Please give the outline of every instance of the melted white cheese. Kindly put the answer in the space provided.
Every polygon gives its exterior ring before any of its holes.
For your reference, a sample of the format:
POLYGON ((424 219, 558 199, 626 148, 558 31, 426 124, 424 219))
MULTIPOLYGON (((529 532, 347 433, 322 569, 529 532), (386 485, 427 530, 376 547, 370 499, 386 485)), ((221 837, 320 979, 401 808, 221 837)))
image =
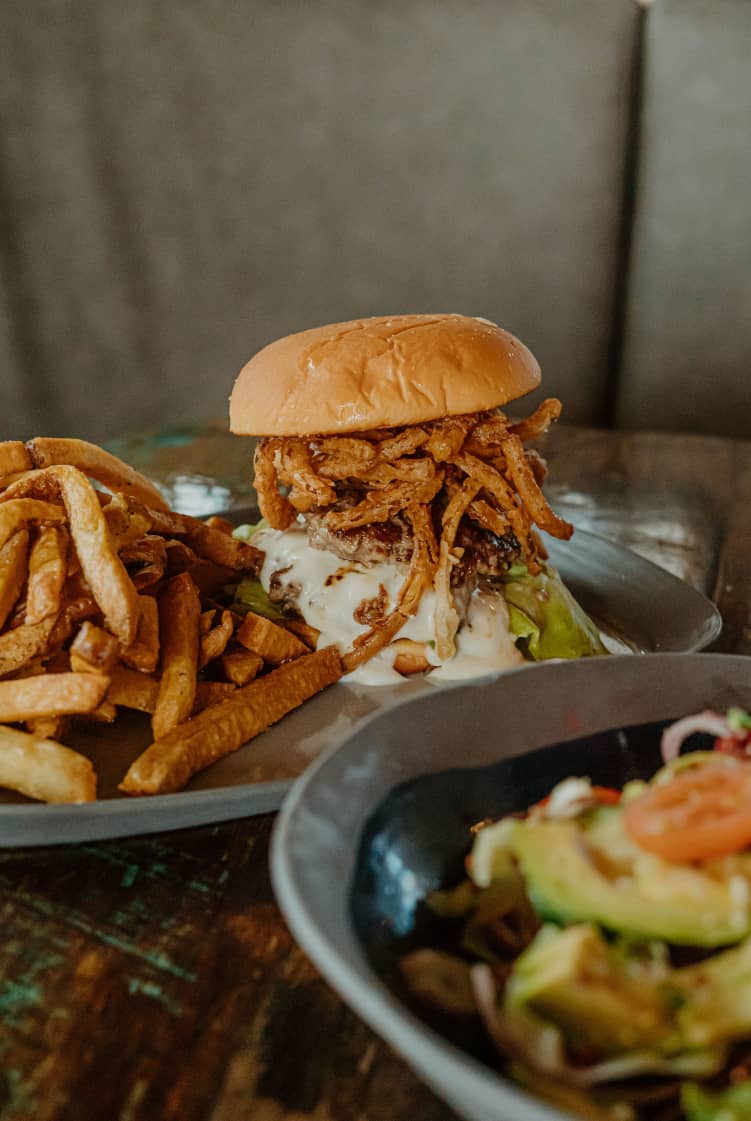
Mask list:
MULTIPOLYGON (((344 561, 330 551, 311 548, 306 530, 299 524, 285 531, 263 529, 254 534, 253 543, 266 553, 260 576, 261 584, 268 592, 272 574, 281 572, 281 583, 300 588, 294 599, 295 607, 310 625, 320 631, 318 646, 336 645, 342 652, 349 650, 358 636, 368 631, 369 627, 355 621, 354 613, 363 600, 375 599, 384 588, 387 598, 386 611, 393 610, 407 572, 407 565, 386 562, 365 566, 344 561)), ((457 606, 462 622, 456 637, 456 655, 442 665, 434 649, 435 629, 434 625, 435 593, 427 590, 422 597, 418 611, 397 634, 396 638, 408 638, 425 645, 425 658, 436 667, 428 676, 431 681, 448 681, 479 676, 520 664, 523 660, 508 629, 508 614, 503 597, 476 592, 469 596, 457 595, 457 606)), ((393 668, 394 650, 387 647, 346 677, 349 681, 371 685, 389 684, 403 679, 393 668)))

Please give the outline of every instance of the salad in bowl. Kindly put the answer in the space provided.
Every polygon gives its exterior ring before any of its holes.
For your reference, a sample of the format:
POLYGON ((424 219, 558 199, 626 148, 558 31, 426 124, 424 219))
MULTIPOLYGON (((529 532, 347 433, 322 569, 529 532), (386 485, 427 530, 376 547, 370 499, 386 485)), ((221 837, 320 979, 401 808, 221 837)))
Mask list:
POLYGON ((620 789, 598 786, 585 776, 565 779, 527 811, 476 824, 464 879, 447 889, 429 893, 426 903, 438 922, 430 924, 436 942, 412 950, 401 959, 400 970, 416 1001, 444 1016, 479 1020, 504 1072, 532 1091, 575 1114, 605 1121, 744 1121, 751 1118, 751 716, 738 708, 723 714, 706 712, 680 720, 662 733, 662 765, 649 781, 631 780, 620 789), (695 749, 694 733, 704 733, 701 749, 695 749))

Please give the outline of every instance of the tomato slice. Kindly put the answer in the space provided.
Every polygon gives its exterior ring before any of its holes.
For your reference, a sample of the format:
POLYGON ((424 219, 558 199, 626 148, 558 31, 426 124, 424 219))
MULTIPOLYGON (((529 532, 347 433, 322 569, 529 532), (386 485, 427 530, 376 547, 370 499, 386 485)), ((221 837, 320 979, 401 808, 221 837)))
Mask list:
POLYGON ((751 763, 740 762, 736 765, 706 763, 684 771, 668 782, 655 785, 626 805, 624 812, 624 827, 631 839, 641 848, 671 862, 682 863, 711 859, 739 851, 751 844, 751 763))

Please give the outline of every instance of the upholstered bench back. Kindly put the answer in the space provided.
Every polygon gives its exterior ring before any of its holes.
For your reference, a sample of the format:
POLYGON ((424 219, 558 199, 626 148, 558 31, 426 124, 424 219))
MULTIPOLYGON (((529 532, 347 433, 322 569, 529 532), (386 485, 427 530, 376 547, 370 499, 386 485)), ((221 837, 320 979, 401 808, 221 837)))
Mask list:
POLYGON ((528 342, 543 364, 546 391, 563 397, 567 419, 586 423, 684 427, 747 434, 751 327, 750 0, 661 0, 646 10, 630 0, 192 0, 30 1, 5 7, 0 56, 0 437, 50 431, 106 439, 132 429, 223 417, 234 373, 252 351, 278 335, 320 322, 399 311, 462 311, 496 319, 528 342))

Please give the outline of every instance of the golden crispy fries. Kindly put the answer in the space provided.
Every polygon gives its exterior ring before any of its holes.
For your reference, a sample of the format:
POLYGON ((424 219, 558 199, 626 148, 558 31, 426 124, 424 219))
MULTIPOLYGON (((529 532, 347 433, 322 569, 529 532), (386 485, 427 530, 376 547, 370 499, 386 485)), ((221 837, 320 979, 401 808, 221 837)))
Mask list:
POLYGON ((169 536, 183 537, 195 554, 218 565, 237 571, 241 570, 255 573, 260 570, 264 555, 253 546, 234 538, 222 530, 211 527, 191 517, 174 513, 148 510, 153 532, 169 536))
POLYGON ((115 706, 128 708, 151 714, 155 710, 159 688, 159 683, 156 678, 118 664, 113 668, 106 699, 115 706))
POLYGON ((10 476, 24 473, 32 468, 33 464, 26 446, 20 441, 9 440, 0 442, 0 482, 10 476))
POLYGON ((17 672, 44 650, 52 633, 56 620, 51 616, 35 624, 24 624, 4 633, 0 637, 0 679, 17 672))
POLYGON ((133 644, 121 653, 122 661, 128 666, 145 673, 151 673, 155 671, 158 664, 160 652, 160 637, 158 603, 152 596, 142 595, 139 598, 139 619, 136 638, 133 644))
POLYGON ((282 627, 267 619, 249 612, 245 617, 237 632, 237 640, 250 651, 259 655, 273 666, 309 653, 308 647, 294 635, 282 627))
POLYGON ((214 659, 223 654, 233 634, 234 624, 232 613, 225 609, 221 614, 221 620, 219 624, 201 637, 200 642, 200 650, 199 665, 201 669, 214 659))
POLYGON ((0 726, 0 786, 15 790, 31 798, 52 803, 80 803, 94 800, 96 796, 96 777, 92 763, 82 755, 52 740, 38 737, 22 731, 0 726))
POLYGON ((114 547, 120 553, 147 535, 151 528, 151 521, 143 508, 131 509, 126 498, 120 494, 105 496, 101 492, 97 492, 98 499, 103 503, 103 513, 108 526, 114 547))
MULTIPOLYGON (((309 655, 309 649, 295 635, 262 619, 253 641, 268 650, 271 659, 237 646, 232 636, 243 620, 224 606, 240 572, 257 574, 264 557, 258 549, 233 537, 231 522, 215 516, 207 523, 170 511, 150 482, 114 457, 83 441, 38 438, 25 445, 18 441, 0 442, 0 784, 46 800, 90 800, 96 796, 96 777, 87 759, 59 743, 73 716, 102 724, 114 721, 119 707, 151 714, 155 742, 208 707, 214 712, 278 660, 309 655), (89 481, 95 479, 111 491, 96 490, 89 481), (3 726, 10 723, 26 726, 26 733, 3 726), (226 680, 200 680, 205 665, 210 677, 226 680)), ((309 452, 291 457, 301 482, 320 495, 335 495, 330 484, 318 479, 309 452)), ((305 636, 314 643, 318 634, 306 627, 305 636)))
POLYGON ((55 716, 36 719, 25 722, 26 730, 34 736, 41 739, 60 740, 64 737, 68 724, 67 718, 59 716, 55 716))
POLYGON ((77 468, 64 465, 57 465, 46 468, 44 474, 57 483, 69 522, 71 534, 84 576, 109 628, 126 648, 135 638, 139 615, 137 593, 122 562, 115 551, 97 494, 88 480, 77 468))
POLYGON ((69 651, 71 668, 73 672, 111 674, 120 657, 120 645, 113 635, 86 620, 82 625, 70 647, 69 651))
POLYGON ((127 794, 157 794, 180 790, 192 776, 220 758, 236 750, 311 697, 338 679, 342 673, 341 661, 335 648, 329 647, 286 664, 237 691, 229 698, 183 724, 152 745, 132 764, 119 788, 127 794))
POLYGON ((158 584, 164 575, 167 564, 167 548, 163 538, 155 535, 147 535, 128 544, 119 551, 120 558, 127 568, 134 586, 141 592, 158 584))
POLYGON ((98 707, 86 716, 89 721, 102 724, 111 724, 116 720, 117 714, 117 710, 115 706, 112 702, 105 698, 98 707))
POLYGON ((234 529, 234 527, 232 523, 226 519, 219 516, 213 515, 208 518, 205 523, 207 527, 213 530, 218 530, 227 534, 231 535, 234 529))
POLYGON ((0 548, 18 530, 31 521, 44 522, 62 522, 65 518, 65 512, 61 506, 48 502, 26 497, 4 501, 7 491, 0 495, 0 548))
POLYGON ((20 529, 0 549, 0 629, 3 626, 20 595, 26 576, 27 567, 29 535, 27 529, 20 529))
POLYGON ((155 740, 161 738, 190 715, 195 697, 199 649, 199 633, 200 601, 198 592, 187 572, 170 579, 159 599, 159 624, 161 640, 161 676, 156 707, 152 719, 152 728, 155 740))
POLYGON ((57 617, 61 608, 61 595, 67 572, 67 555, 68 539, 66 529, 56 526, 48 526, 40 530, 32 546, 29 558, 28 582, 26 600, 26 622, 34 624, 51 615, 57 617))
POLYGON ((221 659, 223 673, 230 683, 240 687, 248 684, 257 677, 263 666, 263 657, 252 652, 243 650, 224 655, 221 659))
POLYGON ((28 441, 27 446, 34 467, 43 468, 55 465, 69 465, 79 469, 86 475, 95 479, 106 487, 158 509, 167 509, 167 505, 158 489, 146 478, 127 464, 98 446, 78 439, 36 438, 28 441))
POLYGON ((286 629, 299 638, 312 650, 316 649, 320 631, 303 620, 290 618, 285 620, 283 625, 286 629))
POLYGON ((44 674, 16 680, 0 682, 0 723, 11 723, 45 717, 89 713, 95 710, 103 699, 110 682, 110 678, 102 674, 84 673, 64 673, 60 674, 44 674))
POLYGON ((199 635, 202 637, 210 631, 217 613, 216 608, 211 608, 202 612, 199 619, 199 635))
POLYGON ((200 681, 197 686, 193 709, 191 715, 194 716, 208 708, 213 706, 225 700, 235 692, 235 685, 228 682, 200 681))

